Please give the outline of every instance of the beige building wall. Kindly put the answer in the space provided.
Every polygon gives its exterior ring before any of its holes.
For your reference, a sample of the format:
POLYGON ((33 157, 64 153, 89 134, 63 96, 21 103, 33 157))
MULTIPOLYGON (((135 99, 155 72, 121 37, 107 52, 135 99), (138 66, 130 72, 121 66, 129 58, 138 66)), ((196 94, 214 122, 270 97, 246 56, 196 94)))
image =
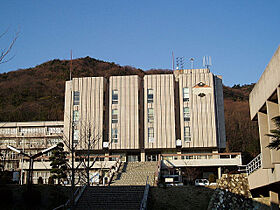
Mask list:
POLYGON ((225 137, 224 116, 222 86, 221 79, 215 76, 207 69, 189 69, 191 70, 186 70, 175 72, 176 78, 179 83, 180 118, 182 146, 183 148, 204 147, 218 147, 225 148, 225 137), (184 110, 187 106, 189 110, 189 120, 184 120, 184 110), (190 128, 190 138, 185 138, 184 130, 186 126, 190 128), (188 88, 189 96, 189 100, 184 100, 184 88, 188 88))
POLYGON ((271 149, 267 148, 268 144, 274 139, 266 135, 270 133, 270 130, 277 128, 272 120, 272 118, 280 115, 280 95, 279 91, 280 81, 280 75, 279 71, 280 67, 280 47, 278 47, 277 51, 276 51, 259 80, 255 85, 249 96, 250 108, 251 120, 258 120, 259 129, 261 152, 261 168, 256 169, 248 176, 249 184, 251 190, 257 189, 260 190, 269 191, 271 200, 274 197, 270 195, 276 195, 277 199, 280 192, 279 190, 280 176, 280 150, 271 149))
POLYGON ((175 114, 174 95, 175 91, 174 82, 174 75, 148 75, 144 77, 144 144, 145 149, 168 148, 176 148, 175 121, 175 114), (148 103, 148 89, 152 90, 153 96, 153 102, 148 103), (154 134, 154 139, 148 138, 148 132, 149 128, 153 128, 154 134), (148 111, 153 109, 153 122, 148 122, 149 115, 148 111))
POLYGON ((86 77, 84 78, 75 78, 71 81, 66 82, 65 96, 64 125, 66 140, 71 140, 72 136, 77 142, 78 148, 88 148, 85 146, 89 138, 91 142, 94 142, 91 147, 91 149, 99 150, 103 148, 103 141, 107 141, 109 139, 104 139, 103 130, 107 130, 104 126, 105 109, 106 99, 106 93, 107 83, 105 78, 101 77, 86 77), (72 134, 72 123, 74 120, 74 130, 72 134), (80 95, 78 96, 74 96, 76 94, 80 95), (74 99, 76 97, 76 103, 74 99))
POLYGON ((114 76, 110 77, 109 98, 109 125, 110 149, 140 149, 139 138, 139 111, 140 113, 139 97, 141 93, 141 79, 136 75, 134 76, 114 76), (113 91, 117 95, 117 99, 112 100, 113 91), (116 112, 113 117, 112 112, 116 112), (112 134, 113 129, 116 133, 112 134))
POLYGON ((4 156, 2 156, 5 164, 5 170, 16 170, 20 169, 22 165, 20 163, 22 160, 22 156, 7 148, 8 144, 9 145, 22 151, 28 154, 35 154, 60 142, 61 142, 63 134, 63 121, 43 121, 39 122, 6 122, 0 123, 0 149, 4 156))

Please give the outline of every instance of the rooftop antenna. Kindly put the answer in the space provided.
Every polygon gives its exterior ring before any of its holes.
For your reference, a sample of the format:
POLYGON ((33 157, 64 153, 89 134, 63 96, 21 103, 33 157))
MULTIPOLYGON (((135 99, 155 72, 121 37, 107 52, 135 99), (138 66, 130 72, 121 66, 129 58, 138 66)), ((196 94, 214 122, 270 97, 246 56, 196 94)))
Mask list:
POLYGON ((208 69, 210 68, 211 65, 212 67, 212 61, 211 56, 204 56, 203 59, 203 66, 208 69))
POLYGON ((176 68, 178 71, 179 67, 179 57, 176 57, 176 68))
POLYGON ((184 69, 184 57, 180 57, 180 68, 183 69, 184 69))
POLYGON ((190 58, 191 65, 191 69, 195 68, 194 67, 194 58, 190 58))
POLYGON ((70 63, 70 80, 71 82, 72 77, 71 73, 72 75, 72 49, 70 53, 71 58, 70 63))

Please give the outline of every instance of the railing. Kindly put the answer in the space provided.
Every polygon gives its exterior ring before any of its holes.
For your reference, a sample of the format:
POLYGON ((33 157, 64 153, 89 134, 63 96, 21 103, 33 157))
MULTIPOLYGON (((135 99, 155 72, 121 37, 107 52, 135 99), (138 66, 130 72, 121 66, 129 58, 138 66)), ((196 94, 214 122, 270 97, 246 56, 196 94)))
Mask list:
POLYGON ((121 165, 121 156, 119 156, 115 164, 110 168, 109 175, 108 179, 109 179, 108 183, 105 185, 109 186, 115 173, 118 172, 121 165))
POLYGON ((241 153, 190 153, 188 154, 163 154, 161 155, 163 160, 170 160, 187 159, 233 159, 241 157, 241 153))
MULTIPOLYGON (((83 186, 78 187, 75 192, 74 195, 74 206, 75 206, 83 193, 87 185, 83 185, 83 186)), ((53 209, 53 210, 66 209, 70 207, 71 205, 71 199, 68 199, 66 203, 59 206, 53 209)))
POLYGON ((250 162, 246 165, 246 171, 248 175, 252 173, 258 169, 261 168, 262 164, 262 158, 261 153, 257 156, 250 162))
POLYGON ((159 154, 159 156, 158 161, 155 172, 154 181, 154 186, 157 186, 160 179, 161 165, 161 158, 159 154))
POLYGON ((149 176, 147 176, 145 189, 144 192, 140 207, 140 210, 146 210, 147 208, 147 202, 149 190, 150 185, 148 183, 149 176))

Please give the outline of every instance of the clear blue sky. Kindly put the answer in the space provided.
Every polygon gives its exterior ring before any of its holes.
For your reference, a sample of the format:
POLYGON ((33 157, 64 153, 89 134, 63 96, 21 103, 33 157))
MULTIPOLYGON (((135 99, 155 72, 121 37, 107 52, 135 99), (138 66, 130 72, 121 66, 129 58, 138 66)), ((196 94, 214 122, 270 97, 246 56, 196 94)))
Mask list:
MULTIPOLYGON (((39 0, 6 0, 1 3, 0 12, 1 25, 0 32, 9 28, 9 33, 0 40, 0 48, 6 47, 8 41, 12 39, 13 33, 20 28, 20 36, 13 50, 14 58, 8 63, 0 65, 0 72, 6 72, 19 69, 32 67, 52 59, 69 59, 72 48, 74 58, 89 56, 94 58, 112 62, 122 65, 129 65, 146 70, 153 68, 171 69, 171 54, 173 50, 176 56, 184 56, 188 59, 194 57, 194 67, 202 67, 202 56, 211 54, 213 62, 212 72, 223 76, 225 85, 241 84, 256 82, 280 43, 280 0, 274 0, 174 0, 140 0, 82 0, 78 1, 70 0, 45 1, 39 0)), ((187 61, 184 67, 189 68, 191 64, 187 61)))

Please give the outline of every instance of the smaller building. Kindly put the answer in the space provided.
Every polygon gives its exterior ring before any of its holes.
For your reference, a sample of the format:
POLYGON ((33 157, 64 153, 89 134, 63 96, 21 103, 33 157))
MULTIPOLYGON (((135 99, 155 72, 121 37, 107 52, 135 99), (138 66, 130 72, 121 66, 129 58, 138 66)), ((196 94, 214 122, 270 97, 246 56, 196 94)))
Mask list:
POLYGON ((270 132, 270 130, 275 129, 275 125, 271 118, 273 118, 280 115, 280 47, 279 47, 266 67, 266 68, 259 80, 254 87, 249 96, 251 120, 258 121, 260 142, 261 150, 261 154, 248 165, 249 174, 249 183, 251 191, 256 194, 270 194, 271 202, 279 206, 280 180, 280 150, 274 150, 267 147, 272 140, 272 138, 267 136, 270 132))
MULTIPOLYGON (((24 153, 33 155, 62 141, 63 135, 63 129, 64 121, 44 121, 40 122, 12 122, 0 123, 0 147, 2 156, 1 159, 1 163, 5 170, 13 171, 18 172, 22 172, 23 176, 23 181, 27 178, 26 173, 25 173, 28 168, 27 160, 21 156, 7 148, 7 144, 8 145, 12 146, 24 152, 24 153)), ((50 173, 49 167, 44 167, 40 169, 33 168, 35 169, 34 176, 34 180, 37 180, 40 175, 43 179, 44 183, 47 183, 50 173)))

